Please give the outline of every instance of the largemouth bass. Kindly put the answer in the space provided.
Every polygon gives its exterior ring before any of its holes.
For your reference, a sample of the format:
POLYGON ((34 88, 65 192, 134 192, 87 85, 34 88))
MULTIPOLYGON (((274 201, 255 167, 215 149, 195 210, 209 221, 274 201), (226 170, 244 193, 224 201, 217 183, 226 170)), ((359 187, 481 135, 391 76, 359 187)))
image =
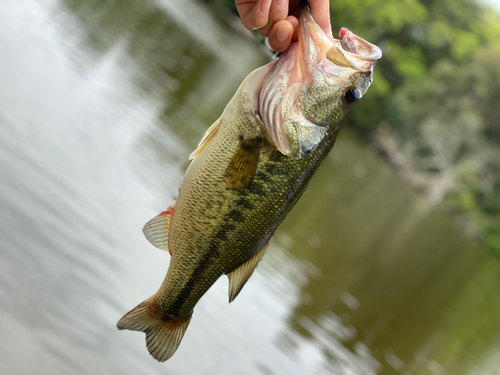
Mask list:
POLYGON ((173 355, 181 341, 198 301, 222 274, 229 277, 229 302, 233 301, 252 274, 263 255, 273 233, 304 192, 310 179, 333 146, 344 113, 351 103, 361 98, 371 84, 374 64, 381 56, 380 49, 356 36, 345 28, 341 29, 338 40, 330 40, 314 22, 307 8, 303 8, 300 15, 298 39, 275 61, 254 71, 245 79, 219 119, 210 127, 198 147, 190 156, 192 160, 181 185, 176 203, 147 223, 143 230, 146 237, 155 246, 170 252, 171 260, 167 274, 158 292, 125 315, 117 324, 118 328, 145 332, 147 347, 152 356, 159 361, 165 361, 173 355))

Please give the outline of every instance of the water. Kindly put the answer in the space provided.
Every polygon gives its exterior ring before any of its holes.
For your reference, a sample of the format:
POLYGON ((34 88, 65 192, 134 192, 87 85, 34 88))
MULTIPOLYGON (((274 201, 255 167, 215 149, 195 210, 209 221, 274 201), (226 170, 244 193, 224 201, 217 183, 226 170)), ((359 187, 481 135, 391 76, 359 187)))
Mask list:
POLYGON ((500 300, 498 296, 500 262, 471 242, 443 214, 420 199, 380 160, 344 128, 335 148, 316 175, 302 199, 279 228, 259 268, 233 304, 227 304, 227 278, 221 278, 200 302, 179 351, 165 364, 156 363, 146 351, 143 333, 119 332, 114 325, 123 314, 157 291, 168 267, 169 255, 151 246, 141 235, 142 224, 173 203, 192 150, 208 126, 218 117, 245 75, 267 61, 258 47, 223 24, 202 5, 189 1, 118 1, 76 0, 40 2, 5 0, 0 5, 0 373, 6 374, 351 374, 495 374, 500 366, 500 300))

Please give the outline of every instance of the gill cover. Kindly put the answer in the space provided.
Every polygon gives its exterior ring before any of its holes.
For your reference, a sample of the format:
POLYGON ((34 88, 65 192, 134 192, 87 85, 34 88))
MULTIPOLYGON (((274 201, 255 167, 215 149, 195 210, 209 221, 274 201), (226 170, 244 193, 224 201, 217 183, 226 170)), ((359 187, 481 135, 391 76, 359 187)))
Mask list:
POLYGON ((362 97, 372 82, 372 73, 374 64, 381 56, 380 48, 363 40, 344 28, 340 29, 339 40, 329 39, 312 18, 306 5, 300 12, 298 41, 293 43, 274 64, 264 81, 259 96, 259 112, 268 136, 280 152, 295 159, 305 156, 323 139, 330 127, 337 124, 344 110, 343 98, 346 90, 354 90, 358 98, 362 97))

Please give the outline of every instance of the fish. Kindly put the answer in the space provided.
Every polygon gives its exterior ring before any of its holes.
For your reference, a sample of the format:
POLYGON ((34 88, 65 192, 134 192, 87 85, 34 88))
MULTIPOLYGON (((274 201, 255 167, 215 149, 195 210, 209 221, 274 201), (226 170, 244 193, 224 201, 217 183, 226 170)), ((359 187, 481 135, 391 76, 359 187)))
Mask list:
POLYGON ((339 31, 339 39, 329 38, 312 19, 308 6, 300 9, 298 37, 279 58, 252 72, 246 77, 218 120, 209 128, 197 148, 189 157, 191 161, 180 186, 178 196, 174 204, 147 223, 143 229, 146 238, 156 247, 169 252, 171 259, 165 279, 156 293, 123 316, 116 325, 118 329, 145 332, 147 350, 157 361, 164 362, 175 353, 189 324, 197 302, 222 275, 227 275, 229 282, 229 303, 236 298, 262 258, 270 240, 277 228, 304 192, 312 176, 332 148, 340 128, 342 118, 351 105, 363 96, 372 82, 374 65, 381 56, 381 50, 344 28, 339 31))

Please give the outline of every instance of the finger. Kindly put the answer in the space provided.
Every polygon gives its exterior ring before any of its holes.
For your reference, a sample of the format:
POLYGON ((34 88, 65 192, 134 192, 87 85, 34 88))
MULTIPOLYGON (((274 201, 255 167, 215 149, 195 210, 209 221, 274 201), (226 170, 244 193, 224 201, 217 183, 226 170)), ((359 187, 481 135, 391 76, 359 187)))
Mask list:
POLYGON ((275 23, 271 29, 269 33, 268 42, 271 48, 276 51, 281 52, 285 51, 289 46, 291 42, 293 33, 293 24, 286 20, 282 20, 275 23))
POLYGON ((314 20, 330 39, 333 39, 332 35, 330 19, 330 8, 328 0, 307 0, 310 8, 311 15, 314 20))
POLYGON ((290 15, 285 19, 292 24, 293 30, 292 41, 296 41, 298 39, 299 21, 295 16, 290 15))
POLYGON ((288 5, 289 0, 274 0, 271 5, 269 15, 269 20, 266 26, 258 31, 262 36, 268 36, 271 29, 275 24, 276 22, 281 21, 286 19, 289 10, 288 5))
POLYGON ((236 6, 240 15, 243 24, 247 29, 254 30, 266 26, 269 20, 269 13, 272 0, 236 0, 236 6))

